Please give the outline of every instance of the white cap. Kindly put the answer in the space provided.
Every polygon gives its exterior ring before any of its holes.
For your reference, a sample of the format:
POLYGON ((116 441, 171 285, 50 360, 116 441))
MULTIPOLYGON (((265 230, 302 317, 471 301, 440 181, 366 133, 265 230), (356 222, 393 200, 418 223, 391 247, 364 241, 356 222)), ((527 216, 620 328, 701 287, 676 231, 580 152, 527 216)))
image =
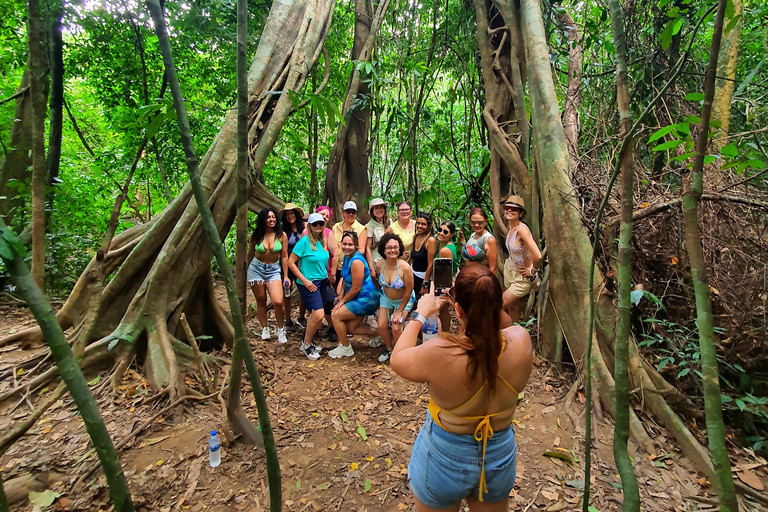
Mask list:
POLYGON ((343 211, 350 210, 358 211, 357 204, 353 201, 349 201, 345 202, 342 209, 343 211))
POLYGON ((321 222, 325 222, 324 218, 321 214, 317 213, 313 213, 309 215, 307 223, 312 224, 319 221, 321 222))

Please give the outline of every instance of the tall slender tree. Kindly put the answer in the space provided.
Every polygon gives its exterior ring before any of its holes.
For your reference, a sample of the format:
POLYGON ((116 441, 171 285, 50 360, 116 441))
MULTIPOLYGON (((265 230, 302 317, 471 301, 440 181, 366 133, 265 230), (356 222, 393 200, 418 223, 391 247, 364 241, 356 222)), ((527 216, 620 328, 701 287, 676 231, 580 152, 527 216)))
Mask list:
POLYGON ((721 512, 738 512, 738 507, 728 453, 725 443, 725 436, 712 311, 707 273, 698 221, 698 208, 703 193, 704 173, 704 161, 707 151, 709 130, 726 7, 728 0, 719 0, 713 31, 708 65, 704 85, 704 100, 701 112, 701 119, 692 171, 685 181, 685 192, 683 198, 683 211, 686 248, 690 263, 695 297, 699 340, 708 442, 714 468, 715 480, 721 512))
POLYGON ((39 288, 44 290, 45 260, 45 186, 46 182, 45 147, 45 128, 46 104, 44 92, 45 70, 45 53, 41 35, 41 17, 39 0, 29 0, 28 27, 29 57, 31 77, 30 87, 32 108, 32 197, 31 201, 32 275, 39 288))
POLYGON ((628 357, 630 338, 630 324, 632 264, 632 251, 631 247, 633 215, 633 171, 635 151, 635 139, 631 132, 632 122, 627 67, 627 47, 624 18, 620 0, 609 0, 616 62, 616 88, 622 138, 622 151, 618 156, 621 168, 621 219, 618 249, 618 306, 614 347, 615 409, 615 420, 613 448, 615 462, 622 481, 623 501, 622 508, 624 512, 640 512, 640 500, 637 480, 628 451, 629 427, 629 388, 628 357))

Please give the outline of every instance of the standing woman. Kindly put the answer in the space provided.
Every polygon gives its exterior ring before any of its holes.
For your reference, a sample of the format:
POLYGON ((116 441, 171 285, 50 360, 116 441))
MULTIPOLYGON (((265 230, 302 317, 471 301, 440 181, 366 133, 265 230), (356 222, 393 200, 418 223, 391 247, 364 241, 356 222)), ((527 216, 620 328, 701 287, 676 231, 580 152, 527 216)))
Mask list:
MULTIPOLYGON (((293 203, 289 201, 282 210, 282 226, 287 238, 287 248, 288 258, 291 255, 296 244, 303 235, 305 228, 303 218, 304 214, 303 210, 293 203)), ((296 325, 291 318, 291 295, 290 294, 284 298, 284 308, 286 331, 291 332, 296 331, 296 325)), ((285 267, 284 268, 291 285, 296 281, 295 275, 291 272, 289 268, 285 267)), ((304 318, 304 306, 302 301, 299 318, 304 318)))
POLYGON ((482 208, 478 207, 474 207, 470 212, 469 218, 472 231, 471 235, 462 248, 462 258, 468 265, 473 264, 480 264, 487 267, 494 274, 497 268, 497 246, 495 237, 487 230, 488 222, 488 216, 482 208))
POLYGON ((331 316, 335 330, 339 338, 339 344, 337 348, 329 351, 330 358, 352 357, 354 352, 346 333, 370 336, 377 336, 379 332, 363 322, 366 316, 374 314, 378 309, 380 300, 377 288, 373 282, 365 259, 358 250, 358 236, 353 230, 342 233, 341 240, 341 248, 344 255, 341 273, 342 278, 337 286, 337 294, 339 301, 334 308, 331 316))
POLYGON ((269 340, 271 336, 268 323, 266 300, 268 292, 274 308, 277 326, 276 333, 279 344, 287 342, 284 325, 283 288, 285 282, 289 282, 287 276, 283 282, 282 275, 282 268, 287 268, 287 237, 282 230, 277 210, 273 208, 262 209, 258 214, 256 228, 250 237, 247 258, 250 262, 247 272, 247 279, 257 303, 257 315, 262 328, 261 340, 269 340))
POLYGON ((532 284, 535 280, 541 264, 542 256, 532 237, 530 229, 521 221, 526 212, 523 198, 519 196, 511 196, 502 202, 509 229, 506 239, 506 246, 509 252, 509 257, 504 266, 504 283, 506 290, 503 295, 504 306, 513 322, 517 322, 519 318, 519 308, 521 300, 531 291, 532 284))
MULTIPOLYGON (((347 231, 354 231, 360 239, 367 240, 366 226, 357 221, 357 204, 353 201, 346 201, 343 206, 343 221, 335 224, 332 229, 336 239, 340 244, 343 233, 347 231)), ((337 265, 336 274, 336 282, 340 281, 340 275, 343 262, 340 257, 337 265)), ((359 248, 362 255, 365 251, 365 246, 359 248)))
POLYGON ((408 314, 415 304, 415 297, 413 293, 413 273, 409 264, 401 258, 404 252, 404 245, 398 236, 388 232, 381 240, 378 249, 383 258, 377 263, 380 289, 379 296, 380 300, 378 318, 378 325, 379 333, 386 348, 378 360, 383 363, 389 360, 393 349, 402 332, 402 326, 408 314), (392 337, 389 332, 390 324, 392 329, 392 337))
POLYGON ((369 210, 370 220, 366 225, 367 239, 362 241, 365 245, 365 257, 373 279, 377 278, 375 264, 382 258, 377 249, 380 241, 386 232, 390 225, 390 221, 388 217, 386 207, 387 203, 380 198, 373 198, 369 204, 369 210))
POLYGON ((416 222, 416 235, 414 238, 410 261, 414 277, 414 290, 417 297, 429 290, 423 290, 423 286, 425 282, 430 280, 432 275, 433 261, 437 253, 437 240, 432 236, 433 224, 432 216, 427 213, 423 212, 418 215, 416 222))
POLYGON ((328 240, 324 235, 325 223, 323 216, 317 213, 312 213, 307 220, 309 225, 307 236, 302 237, 296 245, 293 252, 288 261, 290 269, 297 278, 297 287, 309 313, 307 325, 300 351, 310 360, 319 360, 321 349, 313 341, 314 336, 323 320, 324 312, 324 306, 328 301, 328 295, 332 293, 328 285, 328 261, 329 257, 328 240))
POLYGON ((331 208, 325 205, 321 205, 316 208, 316 213, 320 214, 325 221, 324 236, 328 248, 329 254, 327 276, 331 289, 326 295, 327 300, 324 304, 324 309, 325 317, 328 327, 329 341, 335 341, 338 339, 332 327, 331 313, 334 306, 333 302, 334 298, 333 287, 336 283, 336 272, 337 262, 340 258, 337 239, 329 227, 333 212, 331 208))
POLYGON ((415 224, 411 218, 412 206, 409 201, 403 201, 397 205, 397 221, 393 223, 387 231, 396 235, 400 238, 404 246, 403 260, 409 261, 410 255, 413 245, 413 240, 415 236, 415 224))
POLYGON ((466 498, 470 511, 507 512, 510 493, 515 483, 517 447, 512 422, 520 391, 525 388, 532 370, 532 348, 529 334, 520 326, 502 326, 502 289, 498 279, 485 266, 473 265, 460 271, 450 295, 460 326, 459 335, 442 333, 416 347, 417 337, 426 318, 436 313, 444 299, 435 297, 434 290, 421 298, 391 357, 392 370, 407 380, 427 384, 430 397, 426 420, 413 446, 408 469, 409 484, 416 498, 416 511, 448 510, 457 512, 461 500, 466 498))
MULTIPOLYGON (((459 261, 456 247, 453 240, 456 230, 456 226, 450 221, 445 221, 440 226, 436 234, 437 244, 437 258, 450 258, 452 262, 452 273, 455 277, 458 271, 459 261)), ((439 315, 441 330, 446 332, 450 331, 451 322, 450 317, 449 304, 443 303, 439 311, 439 315)))

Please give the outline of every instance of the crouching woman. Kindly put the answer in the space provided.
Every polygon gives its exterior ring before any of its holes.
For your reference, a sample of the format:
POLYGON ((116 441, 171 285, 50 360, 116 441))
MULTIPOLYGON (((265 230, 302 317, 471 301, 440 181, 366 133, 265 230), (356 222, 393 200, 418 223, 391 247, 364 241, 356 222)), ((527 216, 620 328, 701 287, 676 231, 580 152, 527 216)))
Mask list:
POLYGON ((426 420, 414 444, 408 469, 409 482, 417 501, 416 511, 457 511, 462 499, 466 498, 471 511, 507 511, 509 494, 515 483, 517 449, 512 421, 519 393, 525 387, 532 369, 532 349, 529 334, 520 326, 501 327, 502 289, 496 277, 485 267, 474 265, 464 269, 459 273, 449 298, 435 297, 434 290, 420 299, 415 313, 394 348, 390 363, 395 372, 410 381, 427 383, 430 397, 426 420), (416 346, 417 335, 425 319, 436 314, 445 300, 452 303, 460 324, 458 336, 442 332, 436 337, 416 346))

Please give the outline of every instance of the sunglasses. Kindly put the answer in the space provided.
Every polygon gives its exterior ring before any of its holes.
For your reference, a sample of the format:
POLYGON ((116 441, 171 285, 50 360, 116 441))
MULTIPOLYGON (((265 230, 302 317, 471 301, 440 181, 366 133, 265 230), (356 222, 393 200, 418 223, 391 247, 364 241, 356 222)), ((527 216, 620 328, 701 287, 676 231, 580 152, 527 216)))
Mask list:
POLYGON ((411 211, 410 207, 409 209, 398 209, 398 212, 402 213, 406 213, 411 212, 411 211))
POLYGON ((355 214, 358 212, 355 210, 344 210, 344 213, 347 214, 355 214))
POLYGON ((324 226, 325 222, 323 221, 317 221, 313 223, 311 223, 312 228, 313 227, 319 227, 324 226))
POLYGON ((439 234, 450 235, 451 233, 449 229, 439 229, 438 232, 439 234))
POLYGON ((520 209, 516 207, 512 206, 506 206, 505 204, 504 209, 504 211, 520 211, 520 209))

